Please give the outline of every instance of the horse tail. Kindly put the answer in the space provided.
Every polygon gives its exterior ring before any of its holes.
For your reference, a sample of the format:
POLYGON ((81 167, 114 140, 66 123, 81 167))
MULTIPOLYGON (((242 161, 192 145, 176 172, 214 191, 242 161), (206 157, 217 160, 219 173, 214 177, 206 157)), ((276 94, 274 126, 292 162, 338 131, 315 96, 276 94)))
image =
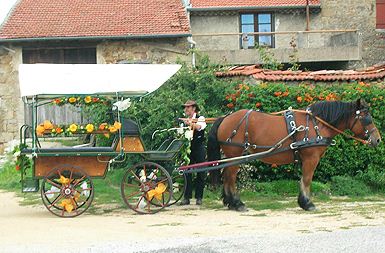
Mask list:
MULTIPOLYGON (((208 161, 213 161, 220 160, 221 158, 220 150, 220 146, 217 139, 218 129, 225 117, 221 117, 216 120, 213 125, 208 135, 207 154, 208 161)), ((209 180, 211 185, 215 190, 221 183, 221 174, 220 170, 211 170, 209 173, 209 180)))
POLYGON ((214 123, 210 131, 209 132, 208 136, 207 151, 207 155, 208 161, 212 161, 219 160, 221 159, 220 150, 220 146, 217 139, 218 129, 220 125, 224 119, 224 117, 220 117, 222 118, 218 118, 214 123))

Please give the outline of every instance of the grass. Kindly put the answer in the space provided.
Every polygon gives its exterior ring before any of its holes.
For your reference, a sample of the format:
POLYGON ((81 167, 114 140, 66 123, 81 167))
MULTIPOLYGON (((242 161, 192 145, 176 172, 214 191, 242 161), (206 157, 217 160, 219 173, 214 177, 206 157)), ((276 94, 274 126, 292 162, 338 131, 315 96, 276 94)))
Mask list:
POLYGON ((16 191, 21 189, 20 180, 20 172, 15 170, 15 166, 12 162, 8 161, 3 165, 2 169, 0 166, 0 189, 3 189, 9 191, 16 191))

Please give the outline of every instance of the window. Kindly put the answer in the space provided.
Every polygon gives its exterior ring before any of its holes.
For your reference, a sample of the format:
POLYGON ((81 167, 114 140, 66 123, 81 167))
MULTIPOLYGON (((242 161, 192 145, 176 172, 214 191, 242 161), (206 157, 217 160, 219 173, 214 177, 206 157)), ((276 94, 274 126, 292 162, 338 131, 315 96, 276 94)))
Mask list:
MULTIPOLYGON (((241 14, 241 33, 260 32, 273 32, 273 15, 269 13, 259 13, 257 14, 241 14)), ((274 47, 273 35, 252 35, 248 37, 248 48, 253 48, 257 45, 263 46, 274 47)))
POLYGON ((23 48, 23 63, 31 64, 38 63, 44 63, 67 64, 96 64, 96 47, 89 47, 91 48, 85 47, 87 48, 33 48, 29 49, 27 48, 23 48))
POLYGON ((376 29, 385 29, 385 0, 377 0, 376 3, 376 29))

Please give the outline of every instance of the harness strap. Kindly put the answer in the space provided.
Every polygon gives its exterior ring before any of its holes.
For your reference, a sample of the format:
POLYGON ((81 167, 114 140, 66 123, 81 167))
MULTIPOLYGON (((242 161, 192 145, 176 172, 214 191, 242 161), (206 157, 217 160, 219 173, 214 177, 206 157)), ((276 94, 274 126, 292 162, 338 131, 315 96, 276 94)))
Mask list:
POLYGON ((260 146, 253 144, 245 145, 245 143, 232 142, 222 141, 218 141, 219 144, 228 146, 232 146, 241 147, 247 149, 248 146, 248 148, 259 149, 268 149, 274 147, 274 145, 270 146, 260 146))
MULTIPOLYGON (((297 110, 293 109, 293 111, 301 113, 305 113, 315 118, 320 122, 329 128, 347 137, 348 138, 350 138, 360 142, 364 144, 368 144, 368 141, 351 135, 346 133, 343 131, 338 129, 322 119, 316 116, 315 116, 310 112, 301 110, 297 110)), ((281 114, 287 110, 283 110, 285 111, 281 111, 272 113, 270 114, 275 115, 281 114)))
MULTIPOLYGON (((295 116, 292 110, 288 109, 290 110, 284 112, 284 118, 286 123, 288 134, 292 134, 291 133, 296 131, 296 127, 295 116)), ((300 158, 298 150, 295 150, 293 149, 294 160, 296 163, 300 161, 300 158)), ((295 132, 291 137, 292 141, 294 142, 296 141, 295 134, 295 132)))
MULTIPOLYGON (((232 132, 230 136, 226 140, 226 144, 232 143, 232 139, 237 133, 239 129, 243 122, 244 120, 245 122, 245 143, 241 144, 245 149, 246 150, 250 145, 250 143, 248 141, 248 127, 249 117, 251 113, 253 110, 251 109, 249 110, 248 110, 237 125, 235 129, 232 132)), ((237 146, 240 144, 236 144, 237 146)))
POLYGON ((318 137, 307 140, 308 141, 303 140, 295 142, 293 142, 290 146, 291 149, 295 150, 303 148, 318 146, 325 146, 334 145, 335 143, 335 142, 332 138, 326 137, 321 138, 323 139, 318 139, 316 138, 318 137))

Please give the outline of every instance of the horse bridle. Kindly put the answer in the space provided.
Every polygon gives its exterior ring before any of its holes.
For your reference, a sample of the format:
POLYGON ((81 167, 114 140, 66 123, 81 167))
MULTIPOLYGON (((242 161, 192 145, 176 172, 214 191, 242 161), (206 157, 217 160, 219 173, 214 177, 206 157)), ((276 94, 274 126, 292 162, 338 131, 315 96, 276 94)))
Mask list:
POLYGON ((355 113, 355 119, 350 128, 348 129, 351 130, 351 132, 357 122, 360 121, 361 124, 365 131, 364 132, 364 138, 366 138, 369 143, 371 142, 370 135, 377 129, 374 127, 368 131, 367 126, 373 123, 373 121, 368 109, 364 108, 365 109, 357 110, 355 113), (364 114, 362 117, 361 113, 365 113, 364 114))

